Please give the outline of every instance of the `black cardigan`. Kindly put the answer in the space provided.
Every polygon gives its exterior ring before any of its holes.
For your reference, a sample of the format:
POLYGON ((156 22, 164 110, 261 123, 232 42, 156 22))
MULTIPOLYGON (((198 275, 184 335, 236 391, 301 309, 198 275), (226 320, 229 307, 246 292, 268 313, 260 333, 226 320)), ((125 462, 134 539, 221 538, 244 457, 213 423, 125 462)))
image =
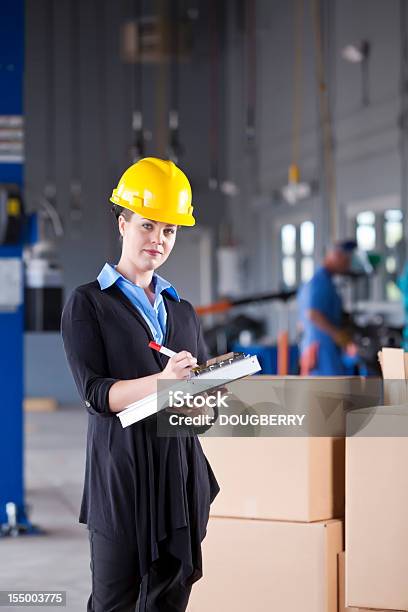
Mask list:
MULTIPOLYGON (((98 281, 74 289, 64 309, 62 319, 62 335, 67 358, 80 395, 89 413, 87 443, 85 481, 79 521, 114 539, 138 548, 139 573, 142 577, 162 550, 182 560, 185 578, 193 582, 202 576, 201 542, 205 535, 210 505, 220 489, 196 436, 158 437, 156 433, 157 415, 123 429, 118 416, 109 410, 108 397, 110 387, 118 380, 133 379, 161 372, 168 358, 147 347, 153 338, 148 325, 130 300, 114 285, 102 291, 98 281)), ((167 315, 167 332, 163 344, 175 351, 188 350, 202 363, 207 359, 207 354, 198 319, 193 307, 186 300, 176 301, 169 293, 163 292, 167 315)))

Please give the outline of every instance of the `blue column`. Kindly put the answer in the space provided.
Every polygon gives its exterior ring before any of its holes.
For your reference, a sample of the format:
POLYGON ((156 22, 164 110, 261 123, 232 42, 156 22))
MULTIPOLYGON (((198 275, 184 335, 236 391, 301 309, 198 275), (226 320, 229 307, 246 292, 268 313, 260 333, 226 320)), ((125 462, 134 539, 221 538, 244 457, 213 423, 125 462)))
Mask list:
MULTIPOLYGON (((0 524, 6 522, 6 503, 11 502, 16 504, 18 511, 17 520, 22 524, 27 523, 24 508, 23 447, 23 351, 24 318, 23 303, 7 309, 4 304, 7 289, 4 277, 4 270, 8 265, 10 270, 22 264, 22 244, 0 246, 0 264, 4 267, 0 289, 0 408, 1 412, 0 431, 0 524)), ((23 72, 24 50, 24 0, 2 0, 0 8, 0 123, 6 128, 5 124, 10 116, 19 118, 23 116, 23 72)), ((7 184, 19 185, 21 193, 23 188, 23 160, 19 153, 7 155, 0 148, 0 186, 7 184)))

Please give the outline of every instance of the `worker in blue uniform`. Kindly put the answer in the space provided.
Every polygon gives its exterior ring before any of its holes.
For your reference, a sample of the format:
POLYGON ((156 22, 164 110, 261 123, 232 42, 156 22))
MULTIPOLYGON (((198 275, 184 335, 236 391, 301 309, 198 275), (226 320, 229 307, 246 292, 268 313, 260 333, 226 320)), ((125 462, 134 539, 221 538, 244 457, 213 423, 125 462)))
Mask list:
POLYGON ((316 271, 312 279, 301 287, 298 294, 298 303, 302 335, 300 347, 300 370, 302 375, 330 376, 343 375, 345 371, 342 358, 343 352, 351 343, 349 336, 342 326, 343 313, 342 300, 336 288, 333 277, 348 273, 351 269, 353 253, 357 245, 352 239, 336 243, 327 251, 322 264, 316 271))

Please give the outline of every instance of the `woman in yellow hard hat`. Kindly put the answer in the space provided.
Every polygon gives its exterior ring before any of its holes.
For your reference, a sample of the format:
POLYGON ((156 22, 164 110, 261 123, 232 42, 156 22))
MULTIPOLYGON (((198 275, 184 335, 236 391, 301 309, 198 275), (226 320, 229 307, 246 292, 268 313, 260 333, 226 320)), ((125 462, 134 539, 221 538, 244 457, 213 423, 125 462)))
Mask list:
POLYGON ((170 161, 146 157, 124 172, 111 198, 122 240, 122 253, 117 265, 105 264, 97 280, 74 290, 64 309, 62 320, 62 335, 69 364, 80 394, 89 413, 85 481, 79 521, 88 525, 91 548, 92 592, 88 602, 88 612, 134 611, 137 601, 139 612, 177 612, 186 610, 192 584, 202 576, 201 541, 205 536, 210 504, 220 490, 196 436, 157 437, 157 414, 123 429, 116 414, 132 403, 156 391, 158 379, 186 379, 195 365, 206 361, 207 355, 198 318, 190 303, 180 298, 172 284, 155 273, 166 260, 174 247, 178 225, 194 226, 190 184, 183 172, 170 161), (169 358, 148 347, 150 341, 165 345, 177 354, 169 358))

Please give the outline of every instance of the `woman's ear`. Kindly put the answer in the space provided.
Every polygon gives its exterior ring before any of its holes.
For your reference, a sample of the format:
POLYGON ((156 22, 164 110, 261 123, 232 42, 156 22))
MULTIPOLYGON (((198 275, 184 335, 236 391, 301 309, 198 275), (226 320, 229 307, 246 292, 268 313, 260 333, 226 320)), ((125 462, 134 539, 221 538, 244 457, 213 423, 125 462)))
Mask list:
POLYGON ((123 238, 125 231, 125 225, 126 221, 123 215, 119 215, 118 220, 118 224, 119 232, 122 237, 123 238))

